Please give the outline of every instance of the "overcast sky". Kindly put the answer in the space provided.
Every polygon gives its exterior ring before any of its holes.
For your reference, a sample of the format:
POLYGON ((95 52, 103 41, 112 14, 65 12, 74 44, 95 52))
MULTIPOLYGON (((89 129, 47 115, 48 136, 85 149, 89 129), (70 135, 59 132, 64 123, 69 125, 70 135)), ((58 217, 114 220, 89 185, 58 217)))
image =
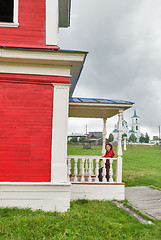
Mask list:
MULTIPOLYGON (((124 118, 128 121, 130 129, 131 117, 135 108, 140 119, 142 133, 148 132, 149 136, 158 135, 158 126, 161 125, 161 0, 72 0, 71 17, 71 25, 69 29, 60 29, 59 40, 59 44, 62 49, 77 50, 83 50, 89 52, 80 78, 73 95, 79 97, 89 97, 127 100, 135 102, 134 107, 124 112, 124 118)), ((83 119, 72 119, 69 120, 69 133, 76 132, 85 133, 85 125, 88 124, 88 131, 102 131, 102 120, 83 119)), ((117 116, 107 120, 107 135, 112 131, 117 121, 117 116)))

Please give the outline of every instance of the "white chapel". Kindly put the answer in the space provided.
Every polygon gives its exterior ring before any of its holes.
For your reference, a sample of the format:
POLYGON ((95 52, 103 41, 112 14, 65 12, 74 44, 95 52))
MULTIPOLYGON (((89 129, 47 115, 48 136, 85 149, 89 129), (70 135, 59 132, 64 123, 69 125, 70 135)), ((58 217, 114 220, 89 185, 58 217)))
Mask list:
MULTIPOLYGON (((129 139, 130 135, 133 134, 134 134, 137 139, 136 142, 139 142, 139 139, 141 135, 140 130, 140 126, 139 117, 136 113, 136 110, 134 110, 134 113, 132 117, 131 118, 131 128, 130 130, 127 122, 122 116, 122 134, 126 134, 127 135, 127 139, 129 139)), ((117 143, 118 139, 117 141, 118 135, 117 125, 116 123, 114 130, 112 132, 113 137, 114 135, 114 141, 113 139, 114 143, 116 141, 117 143)))

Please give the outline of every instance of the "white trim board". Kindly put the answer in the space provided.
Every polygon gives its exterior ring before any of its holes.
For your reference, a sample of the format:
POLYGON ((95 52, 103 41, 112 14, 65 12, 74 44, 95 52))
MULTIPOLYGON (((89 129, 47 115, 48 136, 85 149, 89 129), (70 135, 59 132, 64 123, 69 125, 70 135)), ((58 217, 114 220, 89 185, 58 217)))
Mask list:
POLYGON ((46 45, 57 45, 58 43, 58 0, 46 0, 46 45))
POLYGON ((13 61, 17 62, 18 61, 22 61, 40 63, 40 62, 44 64, 58 64, 63 61, 63 65, 68 65, 66 64, 72 65, 72 63, 77 62, 83 62, 85 59, 87 52, 71 51, 59 50, 55 51, 43 50, 20 49, 8 48, 0 48, 0 58, 1 58, 5 59, 5 61, 13 61))
POLYGON ((52 144, 51 165, 51 182, 67 182, 67 165, 66 161, 67 157, 67 140, 68 120, 68 115, 69 95, 69 91, 70 85, 58 84, 53 84, 53 92, 54 90, 53 99, 53 115, 52 136, 52 144))
POLYGON ((40 75, 55 76, 60 76, 71 77, 70 72, 70 66, 57 66, 40 64, 16 63, 4 62, 0 62, 0 73, 5 73, 22 74, 40 75))

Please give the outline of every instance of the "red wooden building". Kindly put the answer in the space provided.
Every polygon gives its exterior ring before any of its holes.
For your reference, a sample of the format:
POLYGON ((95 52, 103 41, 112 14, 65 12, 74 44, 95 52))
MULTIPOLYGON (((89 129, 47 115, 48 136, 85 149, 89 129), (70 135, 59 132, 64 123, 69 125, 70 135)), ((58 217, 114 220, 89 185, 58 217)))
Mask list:
POLYGON ((58 31, 59 27, 68 27, 70 22, 70 0, 0 0, 0 105, 0 189, 1 193, 0 206, 10 206, 31 207, 34 209, 40 208, 46 210, 53 210, 55 209, 63 211, 69 207, 70 199, 70 185, 67 181, 66 152, 67 144, 67 132, 69 89, 71 95, 79 76, 86 54, 85 52, 67 51, 60 50, 58 43, 58 31))
POLYGON ((71 199, 85 198, 92 199, 119 199, 123 200, 125 196, 122 180, 122 155, 121 140, 122 114, 124 110, 130 108, 133 103, 127 101, 103 99, 71 98, 69 103, 69 96, 71 97, 82 69, 87 53, 78 51, 69 51, 61 50, 58 45, 58 31, 60 27, 68 27, 70 24, 70 0, 0 0, 0 119, 0 207, 12 206, 25 207, 30 207, 34 209, 52 210, 65 211, 69 208, 71 199), (67 156, 67 132, 68 116, 73 117, 103 118, 103 148, 102 152, 104 155, 106 136, 106 119, 118 114, 118 145, 116 161, 116 181, 113 180, 112 159, 110 162, 110 182, 105 182, 105 176, 102 184, 98 182, 98 166, 99 156, 85 156, 81 157, 81 170, 78 176, 77 167, 78 156, 67 156), (94 172, 92 168, 92 157, 96 162, 95 177, 91 176, 94 172), (74 175, 71 179, 71 159, 74 159, 74 175), (85 177, 84 164, 86 162, 85 166, 90 166, 85 177), (88 178, 88 182, 84 181, 88 178))

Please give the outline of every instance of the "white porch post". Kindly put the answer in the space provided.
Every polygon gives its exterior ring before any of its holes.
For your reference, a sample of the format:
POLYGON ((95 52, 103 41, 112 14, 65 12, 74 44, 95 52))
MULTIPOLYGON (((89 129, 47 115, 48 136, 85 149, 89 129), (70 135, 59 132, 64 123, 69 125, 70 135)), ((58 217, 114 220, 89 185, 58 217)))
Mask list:
POLYGON ((106 151, 105 147, 106 143, 106 124, 107 118, 103 118, 103 138, 102 151, 102 155, 105 155, 106 151))
POLYGON ((53 84, 54 88, 53 105, 53 120, 52 139, 52 143, 51 164, 51 181, 52 183, 59 182, 59 183, 63 182, 67 182, 67 162, 66 164, 67 158, 67 137, 68 117, 69 93, 69 89, 70 85, 66 84, 53 84))
POLYGON ((118 115, 118 139, 117 154, 118 157, 116 167, 116 182, 121 183, 122 181, 122 147, 121 143, 122 137, 122 122, 123 110, 120 109, 118 115))

